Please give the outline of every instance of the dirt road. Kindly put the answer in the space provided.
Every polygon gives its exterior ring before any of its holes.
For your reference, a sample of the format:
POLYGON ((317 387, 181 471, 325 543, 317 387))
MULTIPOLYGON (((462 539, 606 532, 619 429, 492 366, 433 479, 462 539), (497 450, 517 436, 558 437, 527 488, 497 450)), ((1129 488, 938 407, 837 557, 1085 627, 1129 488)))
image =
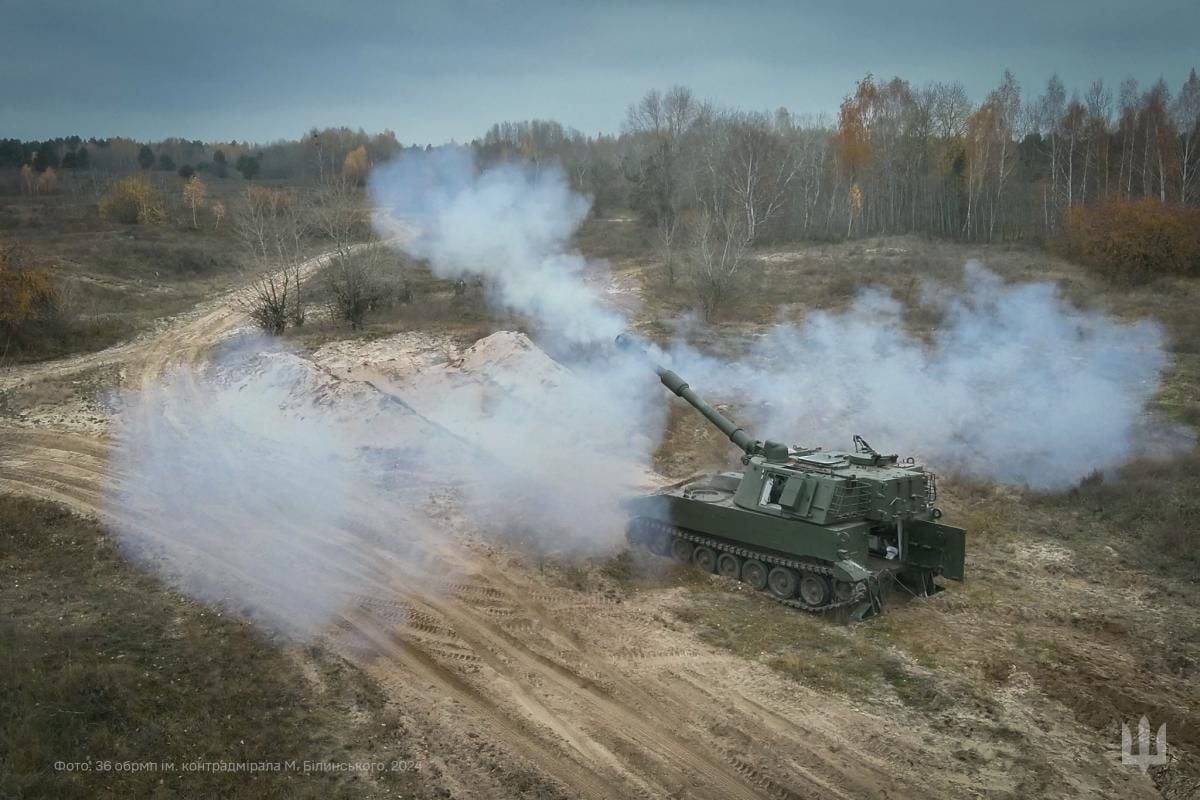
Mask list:
MULTIPOLYGON (((479 546, 445 531, 460 529, 453 510, 423 488, 413 495, 372 496, 352 522, 339 530, 294 528, 259 532, 315 554, 335 552, 322 576, 337 583, 347 599, 318 639, 377 679, 420 747, 420 766, 429 783, 459 797, 581 797, 810 798, 1007 796, 1029 756, 1028 748, 1001 744, 968 767, 949 755, 962 747, 960 730, 895 708, 870 708, 806 688, 761 664, 704 645, 672 612, 684 590, 635 594, 622 598, 558 586, 502 548, 479 546)), ((105 491, 123 479, 108 462, 109 438, 31 425, 0 427, 0 489, 61 502, 83 513, 106 516, 105 491)), ((158 334, 93 355, 0 374, 0 386, 66 375, 101 364, 118 365, 136 386, 155 382, 173 364, 199 363, 214 344, 247 323, 232 295, 181 317, 158 334)), ((1103 764, 1080 766, 1081 752, 1067 746, 1040 754, 1036 770, 1050 774, 1058 796, 1138 796, 1146 784, 1117 782, 1103 764)), ((211 570, 234 572, 237 580, 262 583, 261 602, 269 606, 282 588, 269 585, 270 577, 211 551, 199 553, 211 570)), ((207 510, 214 525, 236 523, 235 509, 207 510)), ((160 530, 144 533, 174 546, 160 530)))

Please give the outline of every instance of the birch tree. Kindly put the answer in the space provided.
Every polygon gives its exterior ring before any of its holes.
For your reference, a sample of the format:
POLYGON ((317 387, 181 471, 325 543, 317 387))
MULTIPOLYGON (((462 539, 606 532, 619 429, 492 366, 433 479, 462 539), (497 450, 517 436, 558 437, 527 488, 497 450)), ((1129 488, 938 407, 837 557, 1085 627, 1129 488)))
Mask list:
POLYGON ((669 285, 673 285, 675 280, 675 242, 683 199, 686 164, 681 152, 685 138, 709 114, 706 106, 696 99, 691 90, 681 86, 674 86, 665 93, 654 90, 648 91, 639 102, 629 107, 624 129, 638 140, 642 153, 637 173, 634 177, 636 184, 635 200, 645 218, 656 225, 669 285))
POLYGON ((1180 135, 1180 148, 1179 161, 1180 173, 1179 202, 1186 203, 1196 194, 1200 181, 1197 177, 1200 173, 1200 78, 1193 67, 1172 107, 1172 123, 1180 135))

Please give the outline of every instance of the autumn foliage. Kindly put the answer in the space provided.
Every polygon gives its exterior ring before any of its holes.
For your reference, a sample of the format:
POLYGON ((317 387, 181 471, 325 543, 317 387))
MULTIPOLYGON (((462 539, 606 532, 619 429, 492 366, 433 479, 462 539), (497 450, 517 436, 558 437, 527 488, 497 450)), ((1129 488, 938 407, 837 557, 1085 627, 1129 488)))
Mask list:
POLYGON ((100 200, 98 205, 101 216, 114 221, 129 224, 162 224, 166 218, 161 198, 146 178, 140 175, 133 175, 115 182, 110 189, 100 200))
POLYGON ((18 344, 33 327, 54 315, 56 311, 56 295, 47 271, 33 263, 27 251, 18 244, 0 245, 0 337, 3 341, 3 349, 7 350, 14 341, 18 344))
POLYGON ((1152 197, 1128 200, 1110 200, 1095 206, 1076 206, 1068 211, 1063 245, 1067 254, 1111 278, 1142 283, 1164 274, 1200 275, 1200 209, 1165 204, 1152 197))
POLYGON ((364 185, 370 168, 370 160, 368 152, 363 144, 346 154, 343 166, 343 176, 356 185, 364 185))

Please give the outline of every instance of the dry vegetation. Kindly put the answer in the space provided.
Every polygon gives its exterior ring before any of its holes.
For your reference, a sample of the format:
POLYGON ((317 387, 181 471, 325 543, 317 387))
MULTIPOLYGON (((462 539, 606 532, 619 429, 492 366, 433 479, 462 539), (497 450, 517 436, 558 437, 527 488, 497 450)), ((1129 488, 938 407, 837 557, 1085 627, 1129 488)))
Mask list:
POLYGON ((370 782, 345 774, 183 772, 183 763, 195 761, 337 761, 409 759, 412 741, 378 689, 357 670, 315 647, 300 659, 265 639, 247 623, 178 596, 124 560, 101 526, 49 504, 3 495, 0 501, 0 638, 4 643, 0 679, 0 797, 13 798, 58 797, 297 798, 411 796, 420 790, 418 773, 397 771, 370 782), (176 762, 179 771, 66 772, 53 768, 56 760, 127 762, 176 762))
MULTIPOLYGON (((1043 796, 1058 778, 1041 773, 1039 750, 1064 726, 1080 726, 1098 743, 1118 742, 1117 722, 1146 715, 1170 729, 1173 763, 1152 773, 1157 787, 1170 800, 1191 798, 1200 782, 1200 721, 1192 703, 1200 662, 1200 598, 1192 540, 1200 512, 1194 491, 1198 462, 1194 454, 1163 462, 1140 462, 1062 493, 1037 493, 987 485, 948 475, 943 484, 947 514, 971 530, 967 582, 929 601, 892 597, 887 615, 860 625, 787 612, 743 587, 684 568, 622 556, 593 563, 543 563, 538 571, 550 582, 587 596, 665 599, 672 626, 800 685, 928 727, 957 731, 963 743, 943 768, 971 775, 1004 753, 1024 766, 1012 796, 1043 796)), ((166 739, 191 753, 268 752, 348 753, 363 747, 395 747, 402 758, 404 740, 359 739, 370 725, 396 725, 369 679, 317 652, 306 655, 323 671, 319 689, 306 682, 286 655, 253 639, 243 623, 216 619, 127 567, 89 524, 44 506, 5 498, 0 530, 29 531, 8 536, 3 554, 7 574, 19 576, 3 590, 11 675, 18 675, 9 724, 48 730, 40 739, 5 733, 10 793, 34 796, 56 778, 43 766, 54 748, 81 753, 103 729, 108 750, 140 757, 166 739), (247 726, 266 715, 278 715, 269 740, 247 726), (238 686, 237 703, 207 694, 238 686), (86 651, 126 657, 107 661, 75 654, 86 651), (199 704, 213 710, 195 720, 190 711, 199 704), (162 711, 175 707, 190 710, 178 719, 162 711)), ((884 285, 908 306, 910 328, 928 332, 939 322, 916 303, 922 279, 960 282, 962 261, 975 256, 1008 280, 1055 280, 1073 302, 1128 318, 1154 316, 1164 321, 1175 357, 1158 402, 1160 410, 1194 427, 1200 417, 1200 330, 1195 321, 1196 288, 1188 277, 1165 277, 1124 290, 1071 263, 1024 246, 961 246, 906 236, 790 249, 758 249, 749 255, 744 290, 697 343, 730 354, 781 314, 796 319, 812 309, 843 307, 864 284, 884 285)), ((309 322, 287 334, 306 347, 349 336, 377 336, 417 328, 473 339, 495 326, 513 324, 486 311, 481 287, 436 279, 422 263, 378 252, 363 266, 371 280, 371 303, 359 327, 335 312, 346 264, 332 264, 305 284, 309 322)), ((666 335, 687 303, 667 285, 658 263, 644 255, 641 228, 618 217, 591 219, 576 240, 587 255, 605 257, 644 329, 666 335)), ((655 466, 677 477, 729 459, 726 442, 687 409, 675 406, 655 466)), ((264 783, 214 778, 179 788, 233 796, 354 795, 364 787, 313 781, 264 783)), ((113 795, 141 794, 152 785, 144 774, 112 786, 113 795)), ((64 797, 95 785, 65 783, 64 797)))
POLYGON ((241 281, 237 244, 226 229, 190 231, 190 220, 167 224, 129 224, 102 217, 97 202, 81 195, 0 196, 0 242, 18 247, 45 271, 55 295, 61 299, 57 309, 59 328, 12 343, 7 352, 8 361, 30 361, 101 349, 150 329, 157 319, 184 311, 241 281))
POLYGON ((1139 200, 1111 200, 1097 206, 1073 208, 1068 215, 1061 246, 1065 253, 1114 280, 1135 283, 1151 281, 1165 274, 1200 275, 1200 210, 1181 206, 1169 206, 1152 199, 1144 198, 1139 200))
MULTIPOLYGON (((1059 713, 1088 727, 1103 741, 1118 742, 1117 722, 1145 715, 1168 723, 1176 760, 1154 777, 1165 798, 1191 798, 1200 787, 1200 721, 1192 702, 1200 665, 1200 590, 1194 534, 1200 517, 1196 492, 1197 456, 1192 452, 1171 459, 1132 462, 1111 476, 1095 475, 1070 492, 1044 493, 1005 489, 952 476, 945 480, 947 513, 969 528, 968 582, 937 598, 905 603, 903 597, 882 619, 848 627, 796 614, 783 623, 770 602, 713 578, 694 590, 676 612, 711 642, 776 669, 802 683, 879 703, 899 702, 926 717, 947 715, 949 706, 976 709, 986 722, 1007 693, 1033 691, 1047 702, 1043 725, 1051 726, 1059 713)), ((1008 280, 1055 280, 1070 301, 1128 318, 1153 317, 1165 323, 1174 358, 1156 404, 1159 411, 1195 428, 1200 420, 1200 332, 1193 311, 1200 299, 1192 280, 1164 276, 1132 288, 1117 288, 1093 273, 1027 246, 964 247, 907 237, 758 252, 747 287, 720 324, 694 336, 698 346, 735 352, 750 332, 783 316, 796 319, 810 309, 843 307, 863 285, 883 285, 908 306, 908 324, 918 333, 938 324, 916 304, 922 279, 958 283, 965 258, 976 257, 1008 280)), ((685 475, 696 466, 720 463, 723 439, 684 409, 672 409, 668 433, 655 465, 669 475, 685 475)), ((671 298, 650 279, 644 296, 660 320, 676 310, 671 298)), ((1023 733, 996 729, 996 738, 1022 739, 1023 733)), ((967 770, 978 755, 963 751, 961 768, 967 770)), ((1038 796, 1039 786, 1029 785, 1024 796, 1038 796)))
MULTIPOLYGON (((1116 722, 1146 715, 1169 726, 1174 761, 1154 776, 1165 798, 1190 798, 1200 785, 1200 721, 1193 703, 1200 670, 1200 589, 1196 584, 1197 456, 1191 454, 1166 461, 1132 463, 1113 475, 1091 478, 1070 492, 1048 494, 998 488, 948 476, 946 512, 971 530, 967 583, 931 600, 895 601, 886 616, 858 626, 788 612, 739 587, 682 567, 663 572, 625 556, 594 564, 542 565, 552 582, 585 593, 683 593, 672 605, 674 620, 709 643, 812 688, 899 711, 926 725, 968 726, 951 768, 969 772, 990 757, 980 741, 1007 743, 1037 763, 1027 731, 1012 728, 999 710, 1016 695, 1032 709, 1031 727, 1080 724, 1102 742, 1117 742, 1116 722)), ((282 758, 342 757, 372 747, 404 759, 405 739, 367 735, 370 729, 398 730, 371 680, 318 650, 305 655, 319 679, 245 626, 179 598, 124 563, 96 526, 43 505, 7 497, 0 500, 0 561, 9 579, 0 588, 6 664, 0 682, 0 796, 95 796, 97 784, 53 774, 48 767, 59 753, 101 752, 130 759, 278 754, 282 758)), ((424 265, 388 251, 351 249, 364 236, 361 215, 345 210, 361 196, 342 183, 316 197, 300 233, 293 186, 256 189, 210 178, 204 191, 172 179, 166 185, 119 184, 95 203, 49 192, 2 199, 0 230, 28 245, 55 284, 4 261, 0 274, 0 325, 50 319, 64 287, 75 286, 73 314, 82 333, 29 346, 9 327, 10 360, 105 347, 238 281, 250 236, 261 274, 282 265, 286 295, 264 326, 305 346, 421 328, 470 342, 496 328, 524 325, 487 310, 483 286, 439 279, 424 265), (298 265, 319 248, 339 252, 334 262, 299 284, 298 265)), ((642 224, 625 211, 590 218, 574 241, 588 257, 609 262, 618 298, 651 336, 672 336, 697 308, 710 317, 695 343, 712 351, 735 354, 752 334, 779 318, 845 306, 866 285, 884 286, 906 305, 910 330, 927 335, 940 320, 917 302, 923 280, 958 284, 964 260, 977 257, 1007 281, 1054 280, 1072 302, 1127 318, 1157 317, 1167 329, 1174 358, 1155 409, 1196 429, 1200 423, 1200 293, 1194 280, 1196 221, 1153 200, 1069 210, 1065 252, 1096 267, 1088 270, 1026 243, 966 245, 908 235, 791 246, 762 244, 738 253, 736 280, 723 282, 718 303, 673 284, 663 266, 662 227, 642 224)), ((360 796, 365 788, 342 781, 208 776, 172 786, 157 775, 114 776, 108 796, 360 796)), ((675 405, 655 467, 679 477, 729 458, 728 444, 688 410, 675 405)), ((0 414, 24 408, 65 385, 22 386, 0 396, 0 414)), ((1033 766, 1015 795, 1040 796, 1044 789, 1033 766)), ((392 792, 420 791, 399 776, 392 792)))

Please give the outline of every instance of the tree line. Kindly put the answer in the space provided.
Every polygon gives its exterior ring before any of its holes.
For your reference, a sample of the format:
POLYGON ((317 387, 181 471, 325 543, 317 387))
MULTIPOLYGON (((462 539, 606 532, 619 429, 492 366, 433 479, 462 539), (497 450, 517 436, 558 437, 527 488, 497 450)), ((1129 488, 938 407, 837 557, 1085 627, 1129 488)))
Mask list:
MULTIPOLYGON (((976 241, 1036 238, 1059 229, 1069 208, 1113 198, 1153 197, 1164 203, 1200 205, 1200 79, 1193 69, 1175 93, 1163 79, 1144 89, 1130 78, 1114 90, 1098 79, 1082 94, 1070 93, 1056 75, 1037 93, 1025 92, 1009 71, 979 103, 973 103, 960 83, 932 83, 918 87, 898 77, 884 82, 868 75, 846 96, 835 119, 797 114, 782 108, 770 113, 717 108, 683 87, 648 92, 628 109, 620 134, 589 136, 549 120, 498 123, 470 144, 482 163, 520 157, 533 165, 560 164, 576 189, 592 196, 598 208, 629 207, 648 223, 661 228, 664 245, 674 236, 681 214, 739 211, 751 240, 789 240, 916 232, 976 241)), ((330 128, 261 146, 246 142, 208 143, 175 138, 156 143, 71 137, 38 142, 0 139, 0 170, 27 167, 36 175, 51 169, 125 174, 137 169, 225 175, 232 169, 249 179, 304 180, 343 170, 347 155, 361 147, 367 164, 388 160, 403 148, 392 131, 374 135, 345 128, 330 128)))
POLYGON ((750 238, 794 239, 918 232, 975 241, 1036 238, 1059 228, 1069 208, 1115 198, 1153 197, 1164 203, 1200 205, 1200 79, 1193 69, 1174 95, 1163 79, 1143 90, 1130 78, 1115 91, 1097 79, 1083 95, 1068 92, 1059 78, 1053 75, 1039 94, 1026 94, 1010 72, 976 105, 959 83, 932 83, 918 88, 898 77, 882 82, 869 75, 859 82, 832 119, 794 114, 783 107, 772 114, 717 108, 683 87, 649 92, 629 108, 620 136, 591 138, 548 121, 496 124, 474 145, 483 160, 518 156, 533 162, 554 161, 563 164, 575 187, 596 197, 603 206, 628 204, 669 238, 680 214, 708 207, 739 205, 750 238))
POLYGON ((372 164, 391 158, 402 148, 391 130, 373 135, 343 127, 311 130, 297 140, 284 140, 258 145, 246 141, 212 142, 172 138, 156 142, 141 142, 123 137, 82 139, 78 135, 45 140, 0 139, 0 191, 35 193, 40 191, 59 190, 88 183, 108 182, 137 171, 177 174, 184 179, 197 175, 221 179, 239 176, 247 180, 306 181, 341 172, 349 154, 361 149, 359 159, 372 164))
MULTIPOLYGON (((934 82, 918 87, 901 78, 860 80, 832 118, 793 113, 783 107, 771 113, 718 107, 682 86, 650 91, 629 107, 619 133, 589 136, 551 120, 496 123, 470 144, 480 165, 519 158, 535 169, 562 167, 573 188, 592 197, 594 212, 630 208, 654 233, 669 284, 684 270, 701 306, 709 313, 727 296, 751 248, 758 244, 912 233, 976 242, 1024 240, 1057 243, 1088 261, 1124 253, 1110 271, 1121 272, 1125 261, 1137 260, 1139 273, 1152 274, 1155 264, 1173 264, 1175 271, 1200 271, 1200 240, 1190 210, 1200 205, 1200 79, 1193 69, 1174 92, 1164 79, 1144 88, 1131 78, 1114 88, 1097 79, 1080 95, 1054 75, 1038 91, 1026 92, 1009 72, 977 103, 959 82, 934 82)), ((347 128, 330 128, 261 146, 245 142, 209 143, 179 139, 144 144, 127 139, 87 140, 71 137, 45 142, 0 141, 0 183, 29 193, 57 190, 62 173, 107 176, 98 196, 123 174, 176 171, 185 181, 198 176, 320 184, 335 176, 361 186, 371 165, 393 157, 404 149, 391 131, 373 135, 347 128)))
POLYGON ((750 248, 761 243, 913 233, 977 242, 1030 240, 1058 246, 1111 272, 1151 276, 1155 270, 1200 273, 1200 240, 1195 209, 1200 203, 1200 81, 1194 68, 1174 94, 1163 79, 1144 89, 1128 78, 1115 91, 1098 79, 1080 96, 1053 75, 1039 93, 1024 92, 1010 71, 979 103, 972 102, 962 84, 937 82, 918 87, 902 79, 862 78, 832 119, 798 115, 784 109, 766 113, 717 108, 684 87, 650 91, 629 107, 620 136, 590 138, 549 121, 496 124, 474 145, 482 161, 519 157, 534 164, 561 163, 575 188, 592 196, 599 207, 627 206, 654 229, 669 283, 683 267, 704 311, 709 314, 727 297, 750 248))

